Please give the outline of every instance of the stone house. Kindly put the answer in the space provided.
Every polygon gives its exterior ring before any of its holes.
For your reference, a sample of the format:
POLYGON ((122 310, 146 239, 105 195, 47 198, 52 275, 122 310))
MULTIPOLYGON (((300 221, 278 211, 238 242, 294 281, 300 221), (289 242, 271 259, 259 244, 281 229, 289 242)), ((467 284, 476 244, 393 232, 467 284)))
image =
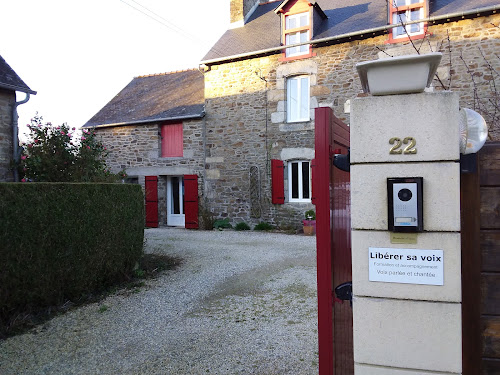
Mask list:
POLYGON ((191 181, 194 176, 203 177, 205 156, 204 103, 204 76, 198 69, 136 77, 102 109, 85 124, 83 128, 94 128, 101 137, 109 152, 108 164, 115 172, 125 168, 128 177, 128 182, 139 183, 147 189, 147 225, 152 226, 165 225, 184 226, 190 215, 195 217, 189 220, 197 222, 197 209, 193 212, 189 211, 187 220, 185 210, 184 188, 186 177, 195 200, 203 193, 198 191, 198 180, 193 191, 191 181))
MULTIPOLYGON (((129 175, 138 175, 141 183, 145 172, 157 175, 170 172, 155 163, 168 164, 171 169, 190 165, 190 172, 199 176, 199 197, 204 209, 221 218, 228 217, 233 224, 242 221, 253 225, 262 220, 281 227, 299 227, 305 211, 314 207, 311 203, 311 162, 314 157, 314 109, 323 106, 331 107, 338 118, 349 125, 349 100, 363 92, 354 66, 359 62, 399 55, 422 53, 431 51, 444 53, 432 90, 452 89, 460 94, 461 105, 480 111, 490 125, 491 140, 499 139, 498 97, 495 82, 500 71, 500 59, 496 56, 500 51, 500 2, 491 0, 462 1, 458 0, 375 0, 368 2, 357 0, 320 0, 316 1, 294 0, 263 2, 256 0, 230 0, 230 27, 201 61, 199 74, 204 86, 199 116, 184 126, 184 143, 194 141, 193 135, 198 134, 202 141, 196 145, 196 158, 148 160, 150 170, 142 170, 145 152, 159 154, 159 137, 161 123, 152 121, 124 126, 93 119, 85 126, 96 126, 106 142, 125 145, 132 132, 143 134, 142 144, 150 143, 150 150, 138 151, 136 147, 123 147, 109 159, 113 168, 126 167, 129 175)), ((142 98, 134 96, 124 111, 115 113, 118 119, 142 105, 142 98)), ((164 203, 160 202, 160 224, 171 224, 163 219, 164 203)), ((158 102, 167 105, 169 98, 154 97, 158 102)))
POLYGON ((11 182, 16 180, 16 175, 12 167, 12 163, 14 159, 14 149, 17 150, 18 141, 17 122, 18 118, 17 111, 17 106, 28 101, 30 94, 36 94, 36 92, 30 89, 0 55, 0 182, 11 182), (16 102, 16 90, 26 94, 26 99, 20 102, 16 102))

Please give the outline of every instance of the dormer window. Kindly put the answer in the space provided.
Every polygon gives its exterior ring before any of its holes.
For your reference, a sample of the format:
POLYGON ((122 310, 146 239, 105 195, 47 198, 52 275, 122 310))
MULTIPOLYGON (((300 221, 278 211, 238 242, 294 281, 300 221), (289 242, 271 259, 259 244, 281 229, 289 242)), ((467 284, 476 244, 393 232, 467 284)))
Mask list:
MULTIPOLYGON (((285 15, 285 20, 284 35, 285 45, 290 45, 308 41, 310 38, 310 13, 308 12, 301 13, 290 15, 285 15)), ((285 53, 287 57, 291 57, 309 54, 310 45, 302 45, 294 47, 287 48, 285 53)))
MULTIPOLYGON (((321 9, 317 2, 311 2, 307 0, 283 0, 275 10, 276 14, 280 15, 281 19, 281 42, 284 47, 300 43, 306 43, 310 41, 314 38, 314 33, 322 26, 322 22, 327 19, 326 15, 321 9)), ((297 46, 284 48, 282 61, 305 58, 314 56, 310 43, 297 46)))
POLYGON ((418 39, 425 37, 427 25, 423 22, 406 24, 411 21, 417 21, 426 18, 427 14, 427 4, 428 0, 389 0, 389 22, 392 24, 397 24, 402 23, 403 25, 391 29, 389 42, 397 42, 418 39))

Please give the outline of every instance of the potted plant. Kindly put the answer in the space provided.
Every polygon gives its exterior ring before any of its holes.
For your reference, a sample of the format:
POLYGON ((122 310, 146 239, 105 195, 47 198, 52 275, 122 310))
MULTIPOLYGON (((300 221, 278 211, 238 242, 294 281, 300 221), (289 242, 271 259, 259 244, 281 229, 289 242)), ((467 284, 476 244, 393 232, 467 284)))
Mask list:
POLYGON ((305 212, 305 220, 303 220, 303 230, 305 235, 311 235, 315 234, 316 230, 316 216, 315 211, 311 209, 305 212))

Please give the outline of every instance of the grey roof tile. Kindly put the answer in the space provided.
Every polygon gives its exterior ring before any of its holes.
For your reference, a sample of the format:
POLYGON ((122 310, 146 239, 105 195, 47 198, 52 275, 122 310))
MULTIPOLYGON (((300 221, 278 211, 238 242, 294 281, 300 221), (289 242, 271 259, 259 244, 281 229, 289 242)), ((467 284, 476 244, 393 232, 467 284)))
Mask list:
POLYGON ((32 94, 36 94, 36 91, 31 90, 17 74, 7 63, 0 55, 0 88, 2 88, 14 91, 19 91, 32 94))
POLYGON ((277 3, 260 4, 255 11, 247 21, 244 27, 227 30, 219 40, 207 54, 203 60, 211 59, 236 55, 247 52, 260 50, 277 46, 280 44, 280 18, 274 13, 277 3))
MULTIPOLYGON (((243 27, 228 30, 205 56, 202 61, 219 59, 279 47, 280 43, 280 17, 273 12, 281 3, 272 1, 272 3, 260 4, 243 27)), ((388 24, 387 15, 387 0, 318 0, 317 2, 328 18, 324 21, 318 32, 314 35, 313 40, 332 37, 336 36, 384 26, 388 24)), ((440 16, 452 13, 468 11, 500 4, 500 0, 430 0, 430 16, 440 16)))
POLYGON ((180 118, 196 118, 204 116, 204 78, 202 73, 196 69, 183 71, 136 77, 104 107, 86 123, 83 127, 93 127, 103 125, 122 124, 172 120, 180 118))

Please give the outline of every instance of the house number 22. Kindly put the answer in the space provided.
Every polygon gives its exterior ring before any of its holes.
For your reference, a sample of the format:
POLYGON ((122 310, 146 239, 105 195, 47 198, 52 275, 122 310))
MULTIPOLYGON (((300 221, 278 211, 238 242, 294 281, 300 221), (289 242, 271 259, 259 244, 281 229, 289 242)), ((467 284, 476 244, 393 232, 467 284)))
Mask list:
POLYGON ((416 144, 416 140, 412 137, 405 137, 402 142, 400 138, 394 137, 389 140, 389 144, 393 145, 390 149, 390 154, 415 154, 417 153, 417 149, 415 148, 416 144), (401 149, 402 145, 403 144, 408 145, 403 149, 401 149))

